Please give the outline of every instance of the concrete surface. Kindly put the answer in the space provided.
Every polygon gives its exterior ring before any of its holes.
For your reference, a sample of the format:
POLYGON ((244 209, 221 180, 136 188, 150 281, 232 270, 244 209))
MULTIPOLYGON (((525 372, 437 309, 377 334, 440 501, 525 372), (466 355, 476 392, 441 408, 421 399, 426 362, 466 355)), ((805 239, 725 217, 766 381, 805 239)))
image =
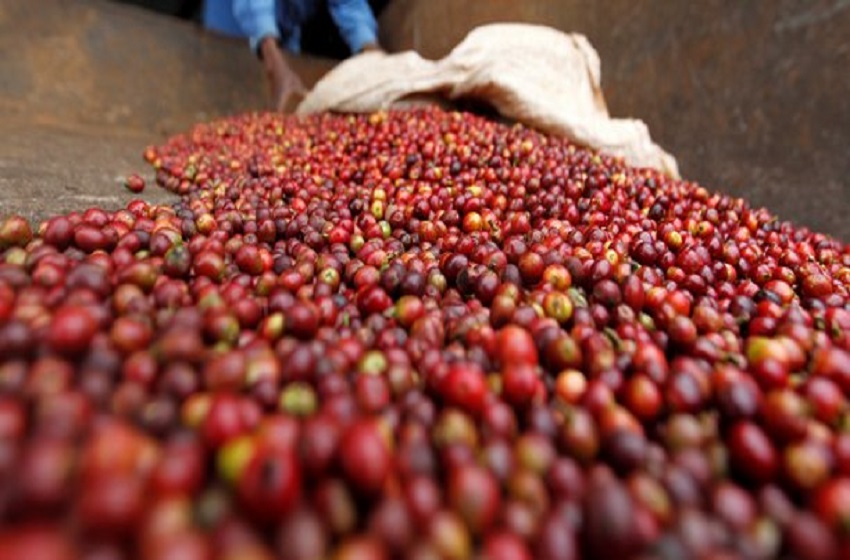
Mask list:
POLYGON ((149 188, 141 195, 133 195, 122 187, 124 177, 134 171, 142 171, 150 183, 153 177, 140 157, 144 146, 151 141, 151 135, 138 131, 78 126, 63 126, 52 123, 46 124, 23 120, 4 120, 2 133, 5 139, 0 146, 0 217, 13 213, 18 213, 37 221, 58 213, 64 213, 94 206, 115 209, 123 206, 134 197, 141 197, 152 202, 165 203, 172 197, 160 188, 149 188))
MULTIPOLYGON (((586 34, 600 53, 606 98, 612 115, 644 118, 658 142, 677 156, 684 175, 712 189, 746 197, 755 205, 768 207, 781 217, 850 240, 850 0, 778 0, 774 2, 631 0, 534 0, 516 1, 393 0, 381 18, 383 42, 391 51, 414 47, 432 59, 442 56, 475 25, 492 21, 530 21, 586 34)), ((267 102, 260 67, 242 42, 206 34, 194 24, 103 0, 0 0, 0 191, 0 217, 17 211, 37 220, 57 212, 97 205, 116 208, 132 197, 120 187, 120 179, 130 172, 148 170, 141 157, 144 147, 213 117, 266 107, 267 102)), ((292 61, 309 85, 333 65, 328 60, 299 58, 292 61)), ((153 187, 143 194, 149 200, 166 201, 168 195, 153 187)))
POLYGON ((454 0, 395 0, 381 16, 383 41, 392 51, 413 48, 429 59, 445 56, 474 26, 499 21, 516 21, 541 24, 586 35, 601 56, 603 87, 610 112, 617 117, 632 116, 646 120, 654 139, 677 157, 683 176, 714 190, 746 198, 755 205, 767 207, 782 218, 830 233, 850 243, 850 42, 850 0, 780 0, 748 2, 737 0, 674 1, 670 0, 496 0, 461 2, 454 0))
MULTIPOLYGON (((120 186, 127 173, 140 172, 153 178, 141 156, 147 145, 161 142, 170 135, 188 130, 193 124, 224 115, 266 108, 268 103, 261 67, 243 42, 206 33, 195 24, 135 7, 99 0, 0 0, 0 115, 0 217, 17 212, 37 221, 56 213, 95 206, 117 209, 135 197, 120 186)), ((334 63, 303 57, 291 62, 310 86, 334 63)), ((153 202, 164 202, 172 196, 157 188, 148 188, 142 196, 153 202)))

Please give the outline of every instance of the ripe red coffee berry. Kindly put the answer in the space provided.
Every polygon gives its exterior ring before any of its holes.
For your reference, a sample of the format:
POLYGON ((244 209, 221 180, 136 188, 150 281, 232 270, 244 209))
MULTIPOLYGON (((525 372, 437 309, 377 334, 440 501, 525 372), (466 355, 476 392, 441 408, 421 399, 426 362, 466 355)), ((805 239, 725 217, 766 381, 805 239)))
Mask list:
POLYGON ((448 497, 451 504, 464 520, 467 525, 477 534, 483 534, 494 522, 497 518, 501 502, 499 485, 493 474, 486 469, 476 465, 464 465, 455 470, 450 476, 448 488, 448 497))
POLYGON ((51 319, 47 335, 47 342, 51 349, 63 355, 78 355, 86 351, 97 332, 98 326, 91 312, 84 307, 73 305, 68 305, 58 309, 51 319))
POLYGON ((487 383, 483 372, 477 364, 465 362, 452 364, 441 384, 441 391, 447 403, 476 414, 482 411, 488 390, 487 383))
POLYGON ((832 529, 846 535, 850 529, 850 477, 840 477, 832 480, 823 485, 812 497, 812 509, 825 525, 832 529))
POLYGON ((297 504, 300 498, 302 485, 300 465, 294 451, 277 446, 265 446, 259 445, 236 481, 238 495, 241 503, 250 513, 266 520, 278 519, 292 510, 297 504))
POLYGON ((345 433, 340 442, 338 451, 341 466, 347 478, 354 484, 354 488, 365 493, 374 493, 380 490, 384 483, 391 467, 392 456, 382 433, 376 420, 362 419, 347 427, 345 433))
POLYGON ((500 360, 503 364, 536 364, 538 360, 538 354, 536 346, 530 333, 525 329, 517 325, 510 324, 500 329, 496 336, 496 345, 498 349, 500 360))
POLYGON ((732 467, 749 481, 757 483, 765 483, 771 481, 777 472, 779 462, 777 453, 771 441, 759 426, 749 421, 740 421, 731 428, 726 440, 732 467))
POLYGON ((144 190, 145 186, 145 182, 143 178, 139 175, 134 173, 129 175, 125 180, 124 185, 127 190, 133 193, 140 193, 144 190))

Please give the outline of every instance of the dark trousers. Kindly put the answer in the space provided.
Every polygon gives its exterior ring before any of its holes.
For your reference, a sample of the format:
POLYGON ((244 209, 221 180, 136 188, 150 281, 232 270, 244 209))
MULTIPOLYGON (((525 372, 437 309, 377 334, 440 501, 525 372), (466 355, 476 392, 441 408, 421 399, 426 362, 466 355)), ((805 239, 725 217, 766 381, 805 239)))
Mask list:
MULTIPOLYGON (((322 2, 315 16, 303 24, 301 30, 301 49, 303 53, 341 60, 347 58, 352 54, 340 34, 330 15, 326 2, 322 2)), ((389 0, 368 0, 377 19, 383 8, 388 4, 389 0)))

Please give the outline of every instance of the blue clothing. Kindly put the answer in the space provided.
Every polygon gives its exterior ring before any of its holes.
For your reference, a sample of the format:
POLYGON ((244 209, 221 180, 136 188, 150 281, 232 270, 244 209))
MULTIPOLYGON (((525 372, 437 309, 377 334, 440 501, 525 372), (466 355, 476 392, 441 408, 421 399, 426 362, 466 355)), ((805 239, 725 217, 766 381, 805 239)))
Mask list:
MULTIPOLYGON (((286 49, 294 53, 299 53, 301 49, 301 26, 315 14, 320 5, 325 3, 317 0, 205 0, 203 19, 205 27, 228 35, 248 38, 251 49, 256 51, 263 37, 272 36, 278 39, 286 49)), ((368 43, 377 43, 377 22, 367 0, 327 0, 327 8, 343 39, 353 54, 358 52, 368 43)))

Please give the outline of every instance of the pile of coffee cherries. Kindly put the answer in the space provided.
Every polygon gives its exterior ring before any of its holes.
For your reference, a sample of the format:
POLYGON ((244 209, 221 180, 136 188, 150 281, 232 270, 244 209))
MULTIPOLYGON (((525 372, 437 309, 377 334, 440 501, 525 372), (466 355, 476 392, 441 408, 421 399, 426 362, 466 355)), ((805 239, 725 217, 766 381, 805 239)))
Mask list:
MULTIPOLYGON (((422 108, 357 116, 248 114, 208 123, 143 152, 160 186, 180 195, 173 206, 134 200, 118 212, 95 208, 53 217, 36 226, 15 215, 0 223, 0 559, 284 560, 507 560, 542 559, 842 560, 850 553, 850 245, 782 221, 743 202, 519 126, 500 125, 470 113, 422 108)), ((132 175, 125 187, 141 193, 145 181, 132 175)))

